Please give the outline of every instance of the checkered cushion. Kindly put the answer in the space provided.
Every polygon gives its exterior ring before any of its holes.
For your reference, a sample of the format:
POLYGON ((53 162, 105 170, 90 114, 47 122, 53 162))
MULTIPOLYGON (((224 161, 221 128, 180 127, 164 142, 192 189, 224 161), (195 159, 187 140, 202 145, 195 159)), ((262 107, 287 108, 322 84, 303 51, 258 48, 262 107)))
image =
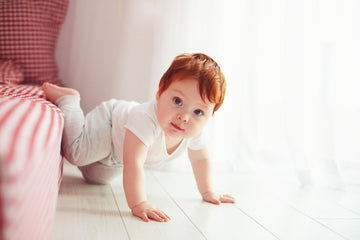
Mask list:
POLYGON ((55 60, 54 53, 60 27, 65 17, 68 0, 0 0, 0 59, 13 60, 21 65, 21 68, 24 75, 24 83, 41 84, 46 81, 58 84, 61 82, 57 79, 58 70, 55 60))
POLYGON ((16 83, 20 83, 22 82, 24 78, 23 74, 19 65, 15 63, 14 64, 12 60, 0 60, 0 83, 8 83, 12 84, 16 83))

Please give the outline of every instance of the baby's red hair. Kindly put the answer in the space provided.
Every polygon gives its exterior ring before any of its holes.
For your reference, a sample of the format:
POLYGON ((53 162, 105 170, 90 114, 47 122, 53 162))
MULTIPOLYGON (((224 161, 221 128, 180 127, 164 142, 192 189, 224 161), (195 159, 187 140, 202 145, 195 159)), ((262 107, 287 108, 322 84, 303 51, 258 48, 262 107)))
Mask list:
POLYGON ((226 90, 226 81, 224 76, 219 66, 213 59, 206 55, 201 53, 197 53, 193 54, 182 54, 176 57, 168 69, 164 74, 161 79, 159 85, 159 90, 158 92, 159 96, 168 88, 173 81, 181 80, 187 78, 192 78, 198 81, 200 95, 203 101, 207 98, 211 103, 215 104, 214 108, 213 113, 219 109, 223 102, 226 90))

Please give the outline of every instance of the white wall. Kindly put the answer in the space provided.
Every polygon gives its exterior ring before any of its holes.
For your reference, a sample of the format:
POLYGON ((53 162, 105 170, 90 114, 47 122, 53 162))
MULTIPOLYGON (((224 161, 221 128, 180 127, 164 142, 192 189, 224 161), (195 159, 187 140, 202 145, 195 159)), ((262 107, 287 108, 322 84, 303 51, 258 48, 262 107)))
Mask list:
MULTIPOLYGON (((82 99, 81 104, 85 112, 87 112, 104 100, 114 98, 138 101, 142 102, 151 99, 155 93, 155 87, 152 78, 151 65, 153 54, 154 25, 156 12, 150 1, 142 0, 108 0, 104 1, 90 0, 70 0, 67 16, 60 34, 56 54, 59 67, 59 76, 67 86, 75 88, 80 91, 82 99)), ((162 76, 154 76, 158 79, 162 76)))

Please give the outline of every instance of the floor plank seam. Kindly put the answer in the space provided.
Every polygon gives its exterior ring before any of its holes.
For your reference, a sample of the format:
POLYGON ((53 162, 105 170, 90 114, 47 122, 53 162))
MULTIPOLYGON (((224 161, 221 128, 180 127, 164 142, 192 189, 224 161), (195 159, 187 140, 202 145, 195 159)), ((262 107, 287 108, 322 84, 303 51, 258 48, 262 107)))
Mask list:
MULTIPOLYGON (((76 169, 68 168, 65 175, 69 175, 60 188, 56 212, 57 218, 52 235, 52 240, 63 239, 66 235, 70 239, 75 239, 79 236, 87 238, 97 237, 107 239, 146 239, 150 238, 169 239, 255 239, 253 234, 259 233, 256 239, 272 239, 276 240, 291 239, 319 239, 319 235, 324 239, 344 240, 359 239, 360 210, 358 203, 360 188, 350 187, 342 192, 336 192, 329 189, 314 189, 299 189, 286 185, 278 189, 265 188, 255 185, 236 191, 240 194, 247 193, 248 197, 232 206, 226 207, 226 213, 223 220, 219 219, 217 214, 222 217, 224 213, 202 205, 207 203, 196 197, 196 189, 188 189, 191 182, 185 175, 178 176, 149 169, 147 177, 151 185, 149 193, 155 193, 150 196, 151 200, 157 201, 170 211, 176 216, 168 226, 156 228, 138 226, 136 220, 127 206, 122 184, 120 180, 104 188, 95 189, 84 184, 77 178, 81 177, 76 169), (180 237, 172 235, 183 226, 187 227, 180 237), (217 230, 223 229, 228 236, 238 236, 236 237, 219 237, 217 230), (207 216, 209 210, 210 218, 205 224, 202 220, 203 216, 207 216), (224 222, 234 217, 235 221, 228 225, 224 222), (74 230, 72 222, 79 223, 79 227, 74 230), (241 229, 237 227, 240 222, 244 224, 241 229), (298 231, 296 224, 303 224, 298 231), (224 224, 224 228, 219 227, 218 223, 224 224), (73 230, 64 232, 66 228, 73 230), (258 200, 253 202, 254 196, 258 200), (264 198, 259 200, 259 195, 264 198), (281 217, 276 217, 278 212, 281 217), (76 198, 75 206, 73 203, 76 198), (98 220, 95 215, 99 216, 98 220)), ((235 186, 248 186, 252 179, 238 178, 233 179, 235 186)), ((220 179, 220 184, 224 180, 220 179)))
POLYGON ((293 209, 300 214, 306 217, 319 224, 325 228, 329 230, 342 238, 346 240, 351 240, 341 234, 335 231, 329 227, 318 220, 318 218, 315 218, 308 215, 302 211, 298 209, 290 203, 281 199, 277 197, 274 198, 278 199, 281 203, 282 202, 288 206, 293 209))
POLYGON ((131 238, 127 228, 126 225, 125 221, 121 213, 120 207, 116 199, 116 198, 115 194, 113 190, 113 186, 111 184, 110 187, 112 193, 113 199, 115 203, 118 210, 118 212, 120 215, 122 221, 125 228, 125 230, 129 240, 131 240, 131 238))
POLYGON ((360 212, 356 210, 351 209, 342 205, 342 204, 334 202, 331 203, 335 203, 333 204, 337 205, 348 211, 353 213, 357 215, 359 215, 359 219, 360 217, 360 212))
MULTIPOLYGON (((312 217, 308 215, 304 212, 295 207, 294 205, 287 201, 280 198, 278 195, 271 191, 269 191, 269 194, 274 198, 285 204, 296 211, 297 212, 306 217, 310 219, 324 227, 334 233, 343 238, 348 240, 348 238, 337 232, 332 229, 326 225, 321 222, 320 223, 320 219, 327 219, 325 218, 318 218, 312 217)), ((350 210, 346 208, 345 208, 341 205, 339 205, 343 208, 347 210, 350 210)), ((321 199, 325 200, 329 200, 328 199, 324 199, 322 196, 321 199)), ((329 202, 333 203, 335 202, 331 201, 329 202)), ((333 219, 335 218, 330 218, 333 219)), ((349 218, 344 218, 347 219, 349 218)))
POLYGON ((162 189, 169 197, 180 210, 191 223, 204 238, 205 239, 209 239, 206 236, 198 227, 191 219, 188 215, 181 207, 178 203, 171 195, 161 183, 159 180, 152 171, 149 171, 150 173, 157 182, 162 189))
POLYGON ((360 212, 356 210, 351 209, 338 202, 331 199, 323 198, 325 197, 320 196, 322 200, 326 200, 327 202, 327 200, 336 205, 353 213, 357 215, 359 215, 359 219, 360 217, 360 212))
POLYGON ((236 208, 240 211, 245 215, 248 217, 262 228, 267 232, 269 233, 277 239, 279 239, 279 240, 281 239, 268 229, 266 227, 253 217, 247 213, 243 210, 236 204, 235 207, 236 208))

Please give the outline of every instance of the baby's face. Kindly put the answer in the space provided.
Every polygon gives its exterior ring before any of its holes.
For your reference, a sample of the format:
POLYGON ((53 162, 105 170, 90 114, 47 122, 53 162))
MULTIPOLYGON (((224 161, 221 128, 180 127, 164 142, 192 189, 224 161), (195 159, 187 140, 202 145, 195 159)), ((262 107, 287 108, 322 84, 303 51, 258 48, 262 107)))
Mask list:
POLYGON ((159 96, 157 93, 157 117, 160 125, 167 137, 181 139, 194 137, 199 134, 210 117, 212 116, 214 105, 207 100, 204 103, 199 93, 198 83, 195 79, 183 79, 180 81, 175 81, 159 96))

